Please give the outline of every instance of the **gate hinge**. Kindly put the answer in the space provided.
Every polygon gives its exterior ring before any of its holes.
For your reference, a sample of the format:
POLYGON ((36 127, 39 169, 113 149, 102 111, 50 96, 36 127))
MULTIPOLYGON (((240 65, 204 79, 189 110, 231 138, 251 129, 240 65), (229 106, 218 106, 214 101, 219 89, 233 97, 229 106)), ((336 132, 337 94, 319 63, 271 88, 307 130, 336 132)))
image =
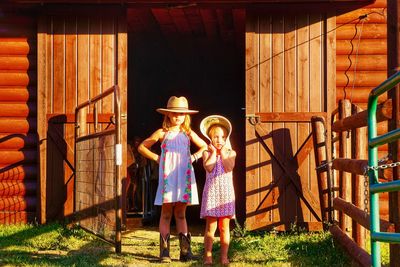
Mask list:
POLYGON ((246 114, 245 116, 248 120, 250 124, 255 125, 258 123, 259 123, 260 119, 260 116, 255 114, 246 114))

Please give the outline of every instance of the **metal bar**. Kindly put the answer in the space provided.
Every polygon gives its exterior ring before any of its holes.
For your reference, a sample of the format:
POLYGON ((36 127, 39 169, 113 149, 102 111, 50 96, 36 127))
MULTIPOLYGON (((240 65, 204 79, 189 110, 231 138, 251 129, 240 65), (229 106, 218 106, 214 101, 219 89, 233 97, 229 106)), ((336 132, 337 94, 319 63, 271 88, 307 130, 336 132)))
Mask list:
POLYGON ((371 240, 384 242, 395 243, 400 243, 400 233, 395 233, 377 232, 371 232, 371 240))
MULTIPOLYGON (((377 146, 388 139, 394 137, 393 134, 387 134, 382 137, 377 138, 377 108, 378 96, 386 92, 391 89, 400 82, 400 72, 397 72, 370 92, 368 103, 368 165, 375 168, 378 164, 378 151, 377 146)), ((372 233, 376 233, 379 232, 380 226, 379 203, 379 194, 370 191, 370 214, 371 236, 371 260, 372 266, 381 266, 381 255, 380 246, 376 239, 372 238, 372 233)), ((368 173, 370 189, 379 184, 378 177, 378 173, 377 169, 369 169, 368 173)))
POLYGON ((400 180, 395 180, 397 181, 386 182, 384 183, 374 184, 370 186, 370 192, 373 193, 391 192, 398 191, 400 190, 400 180))
POLYGON ((375 147, 380 146, 384 144, 392 142, 400 138, 400 128, 399 128, 380 136, 375 137, 370 140, 369 145, 371 147, 375 147))

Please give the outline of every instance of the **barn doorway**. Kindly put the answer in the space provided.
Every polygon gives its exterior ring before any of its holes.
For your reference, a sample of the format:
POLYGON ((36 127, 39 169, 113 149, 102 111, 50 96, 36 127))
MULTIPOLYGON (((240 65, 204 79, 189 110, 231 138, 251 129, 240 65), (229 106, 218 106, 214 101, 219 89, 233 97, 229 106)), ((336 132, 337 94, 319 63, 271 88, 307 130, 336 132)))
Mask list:
MULTIPOLYGON (((234 128, 231 141, 238 152, 237 163, 235 170, 235 183, 237 203, 237 217, 244 219, 245 200, 244 193, 245 180, 238 177, 245 177, 244 164, 245 145, 244 143, 245 107, 244 55, 245 33, 245 11, 241 9, 223 9, 191 7, 147 8, 127 8, 128 32, 128 140, 146 137, 161 126, 163 117, 154 110, 159 107, 164 107, 169 97, 173 95, 188 97, 190 108, 201 111, 192 117, 192 127, 200 136, 199 123, 203 117, 213 114, 220 114, 230 118, 234 128)), ((132 186, 128 190, 127 218, 140 218, 149 224, 158 225, 159 209, 153 205, 158 178, 157 174, 146 181, 140 178, 137 182, 136 193, 133 197, 132 186)), ((205 175, 201 164, 196 164, 195 169, 200 199, 203 190, 205 175)), ((199 222, 200 206, 192 206, 187 209, 188 222, 199 222)), ((152 168, 147 167, 147 173, 152 174, 152 168)), ((157 143, 154 148, 159 149, 157 143)))

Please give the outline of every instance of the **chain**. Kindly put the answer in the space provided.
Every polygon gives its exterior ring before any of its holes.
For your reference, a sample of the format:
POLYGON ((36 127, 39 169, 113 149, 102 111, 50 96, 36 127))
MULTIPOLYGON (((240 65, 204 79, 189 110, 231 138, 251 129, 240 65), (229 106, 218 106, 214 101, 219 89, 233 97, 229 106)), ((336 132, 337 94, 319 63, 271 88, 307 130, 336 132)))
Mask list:
POLYGON ((364 210, 368 215, 369 199, 369 180, 368 171, 368 167, 366 167, 364 173, 364 210))
MULTIPOLYGON (((384 164, 376 166, 368 166, 365 168, 364 175, 364 210, 367 214, 368 212, 368 208, 369 190, 369 186, 368 171, 371 170, 377 171, 380 169, 394 168, 400 166, 400 162, 396 162, 394 163, 384 164)), ((388 160, 389 156, 389 155, 377 161, 380 162, 385 162, 388 160)))
POLYGON ((368 165, 367 170, 377 170, 382 169, 393 168, 399 166, 400 166, 400 162, 396 162, 394 163, 384 164, 376 166, 369 166, 368 165))

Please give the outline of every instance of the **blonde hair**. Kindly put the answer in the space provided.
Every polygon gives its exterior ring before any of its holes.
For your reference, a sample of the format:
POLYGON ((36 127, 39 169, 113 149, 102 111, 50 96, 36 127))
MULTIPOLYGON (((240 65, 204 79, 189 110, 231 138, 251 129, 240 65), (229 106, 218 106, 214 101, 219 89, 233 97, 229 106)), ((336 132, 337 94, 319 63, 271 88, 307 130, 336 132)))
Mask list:
MULTIPOLYGON (((180 128, 182 130, 187 134, 189 135, 191 131, 191 127, 190 126, 191 122, 191 118, 189 114, 185 114, 185 118, 183 123, 180 128)), ((171 126, 170 120, 167 112, 167 114, 164 115, 164 119, 163 122, 162 127, 164 130, 168 130, 171 126)))

